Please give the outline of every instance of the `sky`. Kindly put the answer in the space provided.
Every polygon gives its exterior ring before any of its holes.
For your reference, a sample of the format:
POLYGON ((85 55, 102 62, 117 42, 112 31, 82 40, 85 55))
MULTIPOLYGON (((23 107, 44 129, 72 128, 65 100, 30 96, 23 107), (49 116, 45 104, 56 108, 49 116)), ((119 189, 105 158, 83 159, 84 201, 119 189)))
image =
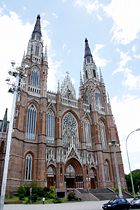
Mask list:
MULTIPOLYGON (((40 14, 41 18, 41 28, 43 36, 44 46, 47 45, 49 66, 48 81, 47 89, 56 92, 58 80, 62 82, 67 72, 69 72, 71 78, 77 93, 78 99, 78 90, 80 82, 80 73, 83 67, 84 41, 87 37, 97 68, 101 68, 107 92, 110 98, 112 110, 117 127, 120 140, 123 160, 125 173, 129 173, 126 151, 126 139, 131 131, 140 128, 140 46, 140 14, 139 10, 140 6, 140 0, 53 0, 49 1, 39 0, 41 1, 33 0, 0 0, 0 119, 2 119, 7 106, 8 108, 8 118, 10 118, 10 113, 12 97, 8 92, 9 85, 7 85, 5 80, 8 76, 8 71, 11 70, 11 62, 13 59, 16 63, 16 67, 20 66, 24 52, 27 50, 27 45, 34 27, 37 15, 40 14)), ((131 134, 128 139, 128 148, 131 170, 140 168, 140 130, 131 134)))

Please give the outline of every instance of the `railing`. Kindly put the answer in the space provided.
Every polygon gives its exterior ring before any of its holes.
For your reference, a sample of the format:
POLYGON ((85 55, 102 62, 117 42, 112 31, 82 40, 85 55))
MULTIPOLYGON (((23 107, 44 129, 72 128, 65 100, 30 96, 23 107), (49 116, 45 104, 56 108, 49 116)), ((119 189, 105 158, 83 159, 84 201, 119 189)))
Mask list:
POLYGON ((48 101, 50 102, 50 101, 54 103, 56 103, 56 94, 55 93, 47 92, 48 101))
POLYGON ((83 108, 85 112, 90 112, 90 105, 88 104, 83 103, 83 108))
POLYGON ((40 94, 41 92, 40 88, 35 87, 31 86, 28 86, 28 91, 32 92, 36 94, 40 94))
POLYGON ((66 106, 69 106, 74 108, 78 108, 78 104, 77 100, 74 100, 62 97, 62 104, 66 106))

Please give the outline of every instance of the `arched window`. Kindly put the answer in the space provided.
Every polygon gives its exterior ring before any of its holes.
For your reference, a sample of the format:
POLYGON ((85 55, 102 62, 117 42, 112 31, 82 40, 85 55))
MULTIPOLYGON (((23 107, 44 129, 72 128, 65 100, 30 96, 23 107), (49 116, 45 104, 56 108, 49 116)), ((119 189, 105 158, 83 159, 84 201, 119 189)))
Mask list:
POLYGON ((50 166, 49 166, 47 171, 47 175, 50 176, 54 176, 54 171, 52 167, 50 166))
POLYGON ((38 44, 35 48, 35 55, 38 56, 39 54, 39 48, 38 44))
POLYGON ((106 147, 106 137, 105 126, 103 122, 100 122, 99 125, 99 129, 100 141, 102 144, 102 148, 105 149, 106 147))
POLYGON ((90 121, 89 123, 88 119, 85 119, 84 123, 85 135, 85 141, 87 145, 91 145, 91 130, 90 121))
POLYGON ((35 87, 38 87, 39 85, 39 72, 37 68, 34 68, 31 73, 31 75, 30 84, 35 87))
POLYGON ((107 160, 105 160, 104 166, 105 180, 108 181, 110 180, 109 165, 109 164, 107 160))
POLYGON ((101 99, 100 92, 97 88, 96 90, 95 95, 96 106, 100 109, 101 107, 101 99))
POLYGON ((50 142, 54 141, 55 133, 55 119, 54 114, 52 110, 49 110, 46 115, 46 131, 47 141, 49 142, 52 141, 50 142))
POLYGON ((30 105, 32 106, 29 106, 27 112, 26 127, 26 131, 25 135, 27 139, 35 139, 36 127, 36 114, 37 116, 36 111, 36 109, 34 105, 30 105))
POLYGON ((27 154, 25 160, 25 180, 32 180, 32 155, 31 154, 27 154))
POLYGON ((78 129, 77 122, 75 118, 71 112, 69 112, 63 117, 62 124, 62 136, 63 144, 68 147, 77 147, 78 145, 78 129))
POLYGON ((69 167, 66 168, 66 175, 67 179, 69 177, 73 178, 71 177, 75 177, 75 170, 71 164, 67 166, 69 167))

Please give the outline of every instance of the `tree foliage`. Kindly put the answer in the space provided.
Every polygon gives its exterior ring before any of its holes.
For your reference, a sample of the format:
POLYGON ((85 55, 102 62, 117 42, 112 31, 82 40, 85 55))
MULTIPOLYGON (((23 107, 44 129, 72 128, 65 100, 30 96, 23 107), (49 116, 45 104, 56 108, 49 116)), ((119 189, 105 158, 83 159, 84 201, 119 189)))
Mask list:
MULTIPOLYGON (((132 171, 132 179, 133 177, 134 188, 136 193, 140 192, 140 169, 139 169, 132 171)), ((129 192, 132 192, 132 186, 131 181, 130 174, 126 175, 125 176, 128 189, 129 192)))

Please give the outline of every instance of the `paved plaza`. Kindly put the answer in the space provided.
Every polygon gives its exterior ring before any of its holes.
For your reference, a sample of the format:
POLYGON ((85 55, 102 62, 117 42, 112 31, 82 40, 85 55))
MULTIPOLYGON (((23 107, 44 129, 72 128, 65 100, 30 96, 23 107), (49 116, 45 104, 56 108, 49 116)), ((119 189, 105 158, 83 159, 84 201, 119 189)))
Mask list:
POLYGON ((81 202, 74 202, 70 203, 54 204, 46 204, 42 205, 44 204, 24 205, 9 205, 9 204, 4 206, 4 210, 102 210, 102 204, 106 202, 107 201, 85 201, 81 202))

